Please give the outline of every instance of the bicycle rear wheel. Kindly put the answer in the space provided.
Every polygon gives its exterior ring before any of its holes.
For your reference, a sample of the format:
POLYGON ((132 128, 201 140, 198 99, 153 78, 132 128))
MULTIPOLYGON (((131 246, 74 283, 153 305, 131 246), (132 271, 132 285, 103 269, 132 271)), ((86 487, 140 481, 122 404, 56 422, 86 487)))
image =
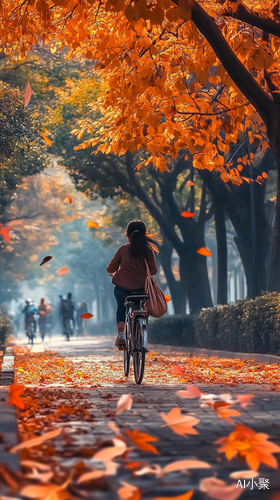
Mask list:
POLYGON ((127 378, 129 374, 130 362, 130 354, 131 356, 130 342, 128 337, 129 331, 128 332, 129 326, 126 320, 125 328, 126 338, 126 343, 127 349, 123 351, 124 355, 124 374, 127 378))
POLYGON ((134 334, 134 343, 133 358, 134 376, 136 384, 141 384, 143 379, 145 364, 145 359, 146 351, 143 346, 142 341, 142 329, 139 320, 137 320, 135 325, 134 334))

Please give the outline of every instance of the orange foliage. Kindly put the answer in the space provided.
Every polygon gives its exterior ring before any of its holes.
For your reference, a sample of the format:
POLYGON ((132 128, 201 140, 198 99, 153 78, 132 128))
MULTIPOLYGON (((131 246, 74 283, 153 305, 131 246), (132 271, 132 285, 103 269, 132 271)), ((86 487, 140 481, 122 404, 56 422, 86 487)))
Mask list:
POLYGON ((134 444, 140 449, 144 451, 148 451, 152 453, 159 454, 158 450, 152 445, 148 442, 150 442, 158 441, 158 438, 149 435, 145 433, 142 433, 136 430, 131 431, 127 430, 126 429, 125 433, 134 444))
POLYGON ((228 460, 230 460, 237 455, 241 458, 245 458, 248 465, 252 470, 257 470, 261 462, 265 463, 267 465, 276 469, 277 467, 277 460, 271 453, 280 453, 280 448, 279 446, 267 441, 269 438, 268 434, 257 433, 249 427, 242 424, 237 424, 234 431, 227 437, 222 438, 215 442, 222 445, 219 451, 224 452, 228 460))
POLYGON ((20 396, 24 391, 25 390, 25 386, 21 385, 17 385, 16 382, 9 387, 9 402, 14 405, 17 407, 15 408, 24 409, 24 403, 20 396))

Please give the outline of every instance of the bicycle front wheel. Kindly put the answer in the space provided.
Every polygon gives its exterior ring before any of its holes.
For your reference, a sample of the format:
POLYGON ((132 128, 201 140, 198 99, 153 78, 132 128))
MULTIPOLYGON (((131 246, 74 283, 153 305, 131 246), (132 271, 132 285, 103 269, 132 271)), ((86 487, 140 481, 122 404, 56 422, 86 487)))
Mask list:
POLYGON ((139 320, 137 320, 135 325, 134 334, 134 343, 133 358, 134 376, 136 384, 141 384, 143 379, 145 364, 145 359, 146 351, 142 343, 142 329, 139 320))

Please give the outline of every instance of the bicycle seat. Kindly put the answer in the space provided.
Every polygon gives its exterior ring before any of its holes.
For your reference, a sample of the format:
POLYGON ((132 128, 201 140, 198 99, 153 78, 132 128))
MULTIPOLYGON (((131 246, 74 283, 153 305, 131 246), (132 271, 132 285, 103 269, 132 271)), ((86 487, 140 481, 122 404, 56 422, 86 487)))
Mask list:
POLYGON ((133 293, 132 294, 126 297, 126 301, 128 300, 135 301, 133 300, 138 300, 149 299, 149 295, 145 294, 141 294, 133 293))

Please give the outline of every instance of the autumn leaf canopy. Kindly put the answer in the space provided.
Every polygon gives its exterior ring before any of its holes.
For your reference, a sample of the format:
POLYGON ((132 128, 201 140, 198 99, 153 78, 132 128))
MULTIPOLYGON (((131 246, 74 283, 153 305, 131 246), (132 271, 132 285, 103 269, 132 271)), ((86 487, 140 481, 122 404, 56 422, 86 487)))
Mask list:
POLYGON ((86 134, 85 141, 76 148, 94 147, 105 153, 123 154, 127 151, 148 151, 148 157, 139 155, 139 166, 151 162, 162 171, 168 168, 168 163, 184 150, 192 155, 195 168, 219 171, 224 182, 242 183, 242 160, 237 168, 231 168, 230 145, 245 137, 251 144, 257 140, 264 150, 268 144, 266 134, 266 113, 259 107, 253 108, 263 98, 266 104, 272 103, 279 83, 279 24, 273 0, 265 0, 255 3, 249 0, 242 3, 226 1, 217 2, 186 0, 135 0, 131 2, 124 0, 88 0, 27 0, 23 3, 19 0, 2 0, 0 19, 2 46, 6 54, 17 51, 22 60, 35 43, 43 42, 49 45, 52 52, 68 47, 68 56, 95 60, 94 73, 102 78, 105 88, 97 101, 92 104, 94 111, 102 110, 102 116, 94 121, 81 120, 73 133, 80 139, 86 134), (269 42, 263 35, 265 27, 271 33, 269 42))

